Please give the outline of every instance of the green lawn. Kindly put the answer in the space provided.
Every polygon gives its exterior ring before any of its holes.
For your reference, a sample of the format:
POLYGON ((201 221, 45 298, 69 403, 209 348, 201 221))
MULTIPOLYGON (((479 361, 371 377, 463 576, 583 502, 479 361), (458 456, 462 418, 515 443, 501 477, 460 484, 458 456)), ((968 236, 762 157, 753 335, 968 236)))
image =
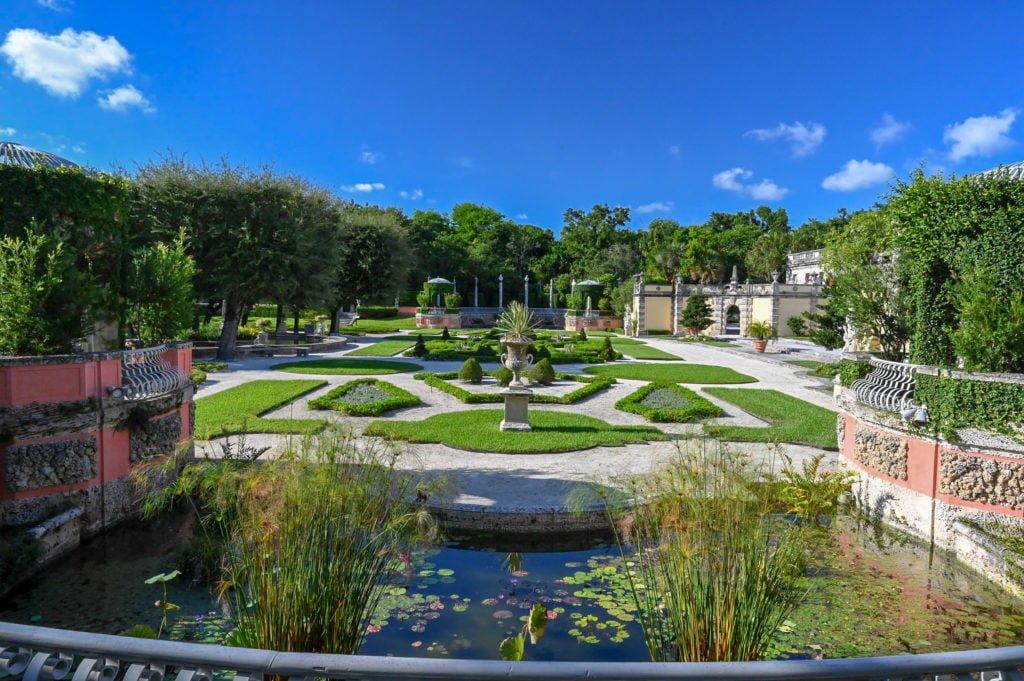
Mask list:
MULTIPOLYGON (((415 315, 409 315, 390 318, 378 319, 357 319, 352 328, 365 333, 386 333, 406 329, 416 329, 416 324, 415 315)), ((345 326, 340 330, 344 335, 345 326)))
POLYGON ((585 368, 585 372, 615 378, 649 381, 665 381, 677 383, 718 384, 754 383, 758 380, 725 367, 694 364, 612 364, 585 368))
POLYGON ((617 402, 615 408, 622 411, 638 414, 653 422, 687 422, 720 416, 724 413, 721 408, 689 389, 674 383, 650 383, 617 402))
POLYGON ((682 358, 640 342, 626 343, 613 339, 612 344, 614 349, 632 358, 642 360, 673 360, 680 361, 682 358))
POLYGON ((393 356, 410 348, 415 344, 415 340, 382 340, 347 353, 346 356, 393 356))
POLYGON ((324 421, 306 419, 260 418, 261 414, 268 412, 290 402, 300 396, 325 385, 327 381, 317 380, 258 380, 228 389, 214 395, 196 400, 196 415, 195 434, 198 439, 209 439, 216 436, 243 433, 259 433, 306 434, 316 432, 324 426, 324 421))
POLYGON ((504 411, 496 409, 475 409, 436 415, 421 421, 373 421, 364 434, 420 443, 441 443, 459 449, 480 452, 515 453, 540 453, 573 451, 604 445, 620 445, 667 439, 663 432, 651 426, 615 426, 600 420, 578 414, 534 409, 529 415, 533 430, 526 432, 504 432, 499 428, 504 411))
POLYGON ((770 423, 770 427, 760 427, 705 425, 705 430, 717 438, 728 441, 759 442, 783 442, 837 450, 836 414, 831 411, 775 390, 732 388, 704 388, 706 393, 735 405, 747 412, 770 423))
POLYGON ((822 378, 833 378, 840 373, 840 365, 837 361, 833 363, 810 360, 786 360, 787 363, 802 367, 809 369, 809 375, 822 378))
POLYGON ((824 364, 823 362, 811 360, 786 360, 787 363, 809 369, 814 370, 818 368, 824 364))
POLYGON ((298 374, 329 375, 377 375, 420 371, 424 368, 416 363, 365 359, 320 359, 314 360, 281 363, 270 366, 272 370, 298 374))

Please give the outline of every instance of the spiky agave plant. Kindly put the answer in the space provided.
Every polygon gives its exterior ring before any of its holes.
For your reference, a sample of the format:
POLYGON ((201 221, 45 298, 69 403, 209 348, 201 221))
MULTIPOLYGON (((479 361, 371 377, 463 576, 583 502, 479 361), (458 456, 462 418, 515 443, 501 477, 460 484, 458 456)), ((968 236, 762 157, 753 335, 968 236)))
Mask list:
POLYGON ((519 301, 512 301, 507 309, 499 315, 495 323, 495 327, 501 334, 504 340, 523 341, 527 342, 531 340, 538 325, 529 309, 519 301))
POLYGON ((759 474, 741 457, 703 439, 683 444, 678 459, 663 472, 641 482, 633 497, 642 502, 618 513, 615 527, 621 542, 631 543, 636 570, 627 574, 652 661, 736 661, 760 659, 774 632, 794 609, 801 592, 801 534, 770 514, 770 501, 753 489, 759 474))

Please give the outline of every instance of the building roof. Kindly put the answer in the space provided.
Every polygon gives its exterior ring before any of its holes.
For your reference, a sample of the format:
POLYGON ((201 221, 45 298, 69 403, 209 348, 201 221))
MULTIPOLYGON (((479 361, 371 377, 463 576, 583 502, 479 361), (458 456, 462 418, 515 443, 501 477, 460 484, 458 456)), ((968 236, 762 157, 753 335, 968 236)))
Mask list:
POLYGON ((1020 180, 1024 180, 1024 161, 1015 163, 1002 165, 995 168, 975 174, 976 177, 988 177, 1000 174, 1004 174, 1011 179, 1020 180))
POLYGON ((25 146, 18 143, 6 141, 0 141, 0 165, 12 165, 33 168, 41 166, 51 168, 63 167, 82 168, 82 166, 69 160, 48 152, 25 146))

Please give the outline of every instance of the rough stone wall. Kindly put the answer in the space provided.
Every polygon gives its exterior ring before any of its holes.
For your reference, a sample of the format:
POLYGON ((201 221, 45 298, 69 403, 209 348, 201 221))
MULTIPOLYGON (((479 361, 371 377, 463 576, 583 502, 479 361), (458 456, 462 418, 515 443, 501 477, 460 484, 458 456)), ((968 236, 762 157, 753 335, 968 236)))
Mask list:
POLYGON ((955 452, 943 451, 940 457, 940 492, 969 501, 1004 506, 1014 509, 1024 509, 1024 464, 1013 462, 970 456, 955 452))
POLYGON ((182 425, 180 413, 176 412, 163 417, 150 420, 143 426, 133 429, 130 434, 130 462, 134 464, 171 453, 175 450, 180 436, 182 425))
POLYGON ((15 492, 81 482, 91 479, 97 475, 97 442, 94 436, 46 443, 17 446, 8 448, 5 455, 6 463, 5 479, 8 488, 15 492))
POLYGON ((907 468, 908 450, 906 441, 898 437, 858 427, 855 431, 855 439, 854 456, 857 461, 890 477, 901 480, 907 480, 907 468))

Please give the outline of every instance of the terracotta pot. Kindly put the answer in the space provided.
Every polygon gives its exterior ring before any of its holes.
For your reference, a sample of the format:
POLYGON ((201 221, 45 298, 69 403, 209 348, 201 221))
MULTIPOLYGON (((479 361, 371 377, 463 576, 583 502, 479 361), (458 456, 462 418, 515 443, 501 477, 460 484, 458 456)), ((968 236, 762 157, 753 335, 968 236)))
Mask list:
POLYGON ((766 348, 768 344, 768 340, 764 339, 754 339, 753 344, 755 351, 759 353, 764 353, 766 348))
POLYGON ((503 339, 507 351, 500 356, 503 365, 513 373, 513 378, 509 385, 511 387, 523 387, 524 385, 521 380, 520 374, 526 371, 532 363, 533 357, 527 353, 530 343, 528 340, 519 340, 503 339))

